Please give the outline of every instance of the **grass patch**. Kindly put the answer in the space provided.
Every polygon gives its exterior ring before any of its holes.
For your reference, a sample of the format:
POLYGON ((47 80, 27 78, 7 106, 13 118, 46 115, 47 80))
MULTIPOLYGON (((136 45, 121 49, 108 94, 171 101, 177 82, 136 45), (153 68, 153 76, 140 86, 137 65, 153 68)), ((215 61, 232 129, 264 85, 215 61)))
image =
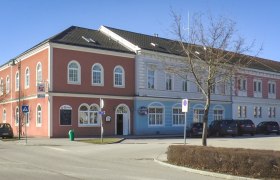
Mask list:
POLYGON ((193 146, 173 145, 169 147, 167 153, 167 158, 169 163, 190 168, 203 170, 233 175, 249 177, 265 179, 279 179, 280 175, 280 151, 261 150, 257 150, 236 148, 223 148, 213 147, 193 146))
POLYGON ((116 143, 121 141, 123 139, 117 138, 103 138, 103 143, 102 143, 100 138, 96 138, 98 139, 90 139, 78 140, 76 141, 82 142, 94 144, 111 144, 116 143))

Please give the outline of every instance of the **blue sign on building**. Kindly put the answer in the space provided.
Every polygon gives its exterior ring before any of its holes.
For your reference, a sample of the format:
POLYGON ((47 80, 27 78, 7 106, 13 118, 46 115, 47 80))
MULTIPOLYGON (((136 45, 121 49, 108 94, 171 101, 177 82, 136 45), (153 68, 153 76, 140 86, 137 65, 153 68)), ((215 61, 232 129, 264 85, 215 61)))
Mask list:
POLYGON ((29 106, 27 105, 22 105, 22 112, 28 113, 29 111, 29 106))

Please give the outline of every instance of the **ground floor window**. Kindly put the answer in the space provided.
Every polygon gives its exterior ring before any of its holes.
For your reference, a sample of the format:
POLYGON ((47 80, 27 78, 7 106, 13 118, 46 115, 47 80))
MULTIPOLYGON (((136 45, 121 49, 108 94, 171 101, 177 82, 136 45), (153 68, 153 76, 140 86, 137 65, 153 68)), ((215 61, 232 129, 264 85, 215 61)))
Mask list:
POLYGON ((223 116, 224 112, 222 109, 214 109, 214 120, 221 120, 225 118, 223 116))
POLYGON ((4 108, 3 113, 3 115, 2 118, 4 124, 6 121, 6 110, 4 108))
POLYGON ((60 125, 71 125, 71 121, 72 107, 68 105, 64 105, 60 107, 60 125))
POLYGON ((182 112, 182 108, 176 107, 175 106, 172 110, 173 118, 173 125, 184 125, 185 118, 185 114, 186 113, 182 112))
POLYGON ((20 108, 16 107, 15 114, 15 125, 18 126, 19 124, 19 109, 20 108))
POLYGON ((42 124, 42 110, 41 105, 39 105, 37 106, 36 121, 36 126, 41 126, 42 124))
POLYGON ((79 125, 83 126, 98 125, 99 125, 98 111, 99 107, 97 105, 93 105, 89 106, 86 104, 82 104, 79 109, 79 125))
POLYGON ((204 110, 205 109, 194 109, 194 115, 193 113, 194 119, 193 117, 193 122, 203 122, 204 110))
POLYGON ((156 104, 153 104, 149 106, 148 111, 148 118, 149 118, 148 122, 149 126, 159 126, 163 125, 164 113, 164 108, 160 106, 153 106, 156 104))

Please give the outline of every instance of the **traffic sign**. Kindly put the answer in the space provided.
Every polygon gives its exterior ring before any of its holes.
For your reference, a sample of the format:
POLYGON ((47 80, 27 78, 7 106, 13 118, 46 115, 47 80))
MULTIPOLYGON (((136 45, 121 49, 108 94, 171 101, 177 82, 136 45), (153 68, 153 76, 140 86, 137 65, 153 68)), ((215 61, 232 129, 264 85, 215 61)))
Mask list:
POLYGON ((105 111, 99 111, 99 114, 104 115, 105 115, 105 111))
POLYGON ((188 99, 183 99, 182 102, 182 112, 188 112, 188 99))
POLYGON ((29 111, 29 106, 27 105, 22 105, 22 112, 28 113, 29 111))

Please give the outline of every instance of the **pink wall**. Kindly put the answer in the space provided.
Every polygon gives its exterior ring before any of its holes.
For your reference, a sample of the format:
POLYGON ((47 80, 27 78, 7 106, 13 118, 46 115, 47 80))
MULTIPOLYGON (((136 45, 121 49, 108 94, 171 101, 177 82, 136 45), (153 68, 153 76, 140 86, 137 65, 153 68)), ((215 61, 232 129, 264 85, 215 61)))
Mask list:
MULTIPOLYGON (((75 135, 76 137, 91 136, 99 136, 100 134, 100 126, 98 127, 78 127, 78 110, 81 104, 85 103, 89 105, 94 104, 99 104, 99 98, 87 98, 65 97, 53 97, 53 137, 66 137, 68 136, 68 132, 69 130, 74 129, 75 135), (72 125, 70 126, 61 126, 60 123, 60 115, 59 110, 62 105, 70 105, 72 108, 72 125)), ((107 113, 104 117, 103 115, 104 129, 104 135, 115 135, 115 111, 116 107, 120 104, 125 104, 129 107, 130 111, 130 120, 131 124, 130 125, 131 133, 134 133, 132 132, 133 122, 133 100, 106 99, 104 99, 104 103, 105 105, 103 110, 107 113), (112 119, 111 122, 105 122, 105 117, 110 115, 112 119)))
POLYGON ((98 54, 68 50, 54 48, 53 51, 53 91, 57 92, 61 92, 76 93, 74 92, 83 93, 97 94, 118 95, 133 96, 135 92, 135 67, 133 58, 129 58, 98 54), (79 61, 81 68, 81 85, 75 85, 67 84, 67 69, 68 63, 73 60, 79 61), (104 71, 104 86, 92 86, 91 71, 92 65, 96 63, 100 63, 103 67, 104 71), (113 71, 116 65, 120 65, 124 68, 125 74, 125 88, 117 88, 113 87, 113 71))

